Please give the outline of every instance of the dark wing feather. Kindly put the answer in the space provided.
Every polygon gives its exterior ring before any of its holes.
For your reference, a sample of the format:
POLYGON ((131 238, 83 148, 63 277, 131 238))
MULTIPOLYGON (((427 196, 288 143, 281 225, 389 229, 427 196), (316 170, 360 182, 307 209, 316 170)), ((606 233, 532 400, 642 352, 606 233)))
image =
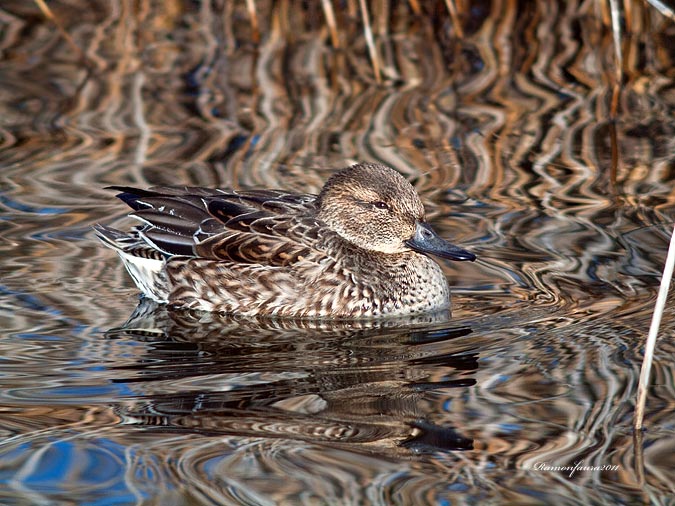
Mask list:
POLYGON ((159 230, 160 229, 149 227, 145 227, 138 232, 139 236, 155 248, 170 256, 175 255, 194 256, 194 249, 195 243, 192 237, 185 236, 159 230))
POLYGON ((222 223, 226 223, 230 220, 244 214, 248 214, 252 211, 250 207, 242 204, 243 203, 223 198, 212 199, 207 202, 207 209, 210 214, 222 223))
POLYGON ((315 212, 315 196, 294 194, 275 190, 239 191, 185 187, 154 187, 148 190, 117 186, 111 188, 121 191, 117 196, 135 210, 130 215, 145 223, 137 229, 137 234, 149 245, 167 255, 185 255, 244 263, 252 263, 266 265, 287 265, 309 255, 314 241, 320 236, 321 224, 313 216, 315 212))
POLYGON ((188 236, 194 235, 194 221, 181 216, 170 214, 152 209, 147 209, 130 213, 131 216, 140 220, 150 227, 156 228, 165 232, 188 236))
POLYGON ((121 191, 116 196, 132 208, 132 209, 137 210, 146 209, 152 206, 143 203, 142 200, 145 197, 157 196, 155 193, 147 190, 138 189, 130 187, 120 186, 109 186, 104 189, 111 189, 121 191))

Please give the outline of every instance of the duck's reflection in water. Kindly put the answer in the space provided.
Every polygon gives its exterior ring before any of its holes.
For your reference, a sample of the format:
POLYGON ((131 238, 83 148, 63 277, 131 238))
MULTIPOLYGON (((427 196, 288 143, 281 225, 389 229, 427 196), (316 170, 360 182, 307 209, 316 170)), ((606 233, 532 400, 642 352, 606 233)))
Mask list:
POLYGON ((131 401, 119 403, 119 414, 128 423, 212 435, 285 438, 398 453, 472 449, 474 443, 457 432, 457 428, 438 423, 443 409, 475 383, 472 376, 478 367, 476 347, 467 337, 472 330, 465 326, 453 326, 445 313, 391 320, 335 321, 251 320, 213 314, 176 311, 144 301, 124 325, 106 332, 107 338, 137 343, 142 351, 127 355, 117 368, 120 376, 115 381, 125 383, 132 394, 131 401))

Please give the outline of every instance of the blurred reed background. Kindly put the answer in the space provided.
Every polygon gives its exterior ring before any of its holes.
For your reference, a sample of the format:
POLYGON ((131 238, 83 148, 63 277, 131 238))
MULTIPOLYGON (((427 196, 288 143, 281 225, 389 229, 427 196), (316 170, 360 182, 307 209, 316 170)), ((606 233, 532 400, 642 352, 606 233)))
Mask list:
MULTIPOLYGON (((82 207, 81 194, 100 197, 93 216, 69 215, 84 228, 119 208, 101 188, 108 184, 188 184, 210 186, 272 186, 314 192, 334 169, 359 161, 378 161, 394 167, 415 182, 432 214, 442 216, 459 242, 475 245, 491 263, 453 280, 460 287, 482 285, 506 296, 575 301, 588 292, 590 263, 618 254, 613 238, 625 234, 630 248, 638 228, 671 222, 673 154, 675 150, 673 114, 674 22, 645 2, 623 2, 621 27, 622 81, 613 115, 618 67, 609 4, 594 0, 563 2, 456 2, 457 17, 450 16, 446 2, 163 2, 161 6, 148 1, 80 2, 74 0, 49 3, 49 11, 62 27, 61 34, 40 2, 3 3, 4 35, 0 46, 5 62, 0 161, 21 205, 38 205, 48 197, 50 206, 82 207), (557 286, 561 274, 577 286, 577 294, 557 286), (367 9, 374 43, 370 52, 364 29, 367 9), (550 232, 550 243, 544 244, 537 237, 550 232), (562 254, 554 267, 545 260, 562 254), (512 243, 500 242, 507 233, 512 243)), ((635 276, 616 276, 617 267, 600 265, 600 287, 607 284, 622 293, 634 293, 635 276)), ((668 236, 658 231, 659 245, 668 236)))
MULTIPOLYGON (((42 55, 60 62, 56 76, 38 81, 6 98, 23 106, 14 112, 53 127, 81 147, 89 128, 109 134, 97 151, 136 167, 135 179, 157 179, 150 166, 189 163, 213 183, 257 184, 283 172, 284 184, 317 187, 326 175, 321 170, 343 165, 346 160, 378 158, 413 176, 426 175, 426 187, 435 188, 439 182, 469 182, 476 191, 504 187, 510 180, 537 177, 558 179, 556 171, 595 171, 602 172, 601 187, 619 194, 635 192, 621 188, 643 179, 645 138, 669 138, 662 123, 651 120, 670 98, 667 78, 672 71, 672 22, 656 7, 641 1, 619 2, 620 18, 611 17, 613 3, 595 0, 564 2, 389 2, 204 1, 193 4, 169 0, 160 7, 146 1, 108 2, 5 2, 5 16, 30 21, 30 30, 37 30, 32 47, 12 48, 14 37, 23 35, 20 28, 5 31, 5 55, 19 49, 11 73, 30 74, 42 55), (615 104, 613 90, 621 70, 623 84, 615 104), (26 94, 41 98, 23 104, 26 94), (63 28, 60 35, 50 16, 63 28)), ((648 167, 655 179, 664 167, 648 167)), ((672 140, 656 149, 672 150, 672 140)), ((7 132, 4 143, 21 132, 7 132)), ((77 155, 66 144, 63 155, 77 155)))

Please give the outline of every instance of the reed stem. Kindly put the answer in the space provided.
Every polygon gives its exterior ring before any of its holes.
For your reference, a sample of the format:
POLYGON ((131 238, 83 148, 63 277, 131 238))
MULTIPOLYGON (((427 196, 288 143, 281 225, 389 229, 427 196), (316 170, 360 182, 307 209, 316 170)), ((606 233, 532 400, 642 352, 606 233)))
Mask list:
POLYGON ((636 431, 641 430, 643 426, 644 414, 649 380, 656 342, 657 336, 666 302, 675 264, 675 226, 674 228, 670 243, 652 319, 645 348, 643 361, 638 386, 638 395, 636 405, 634 420, 634 427, 636 431))

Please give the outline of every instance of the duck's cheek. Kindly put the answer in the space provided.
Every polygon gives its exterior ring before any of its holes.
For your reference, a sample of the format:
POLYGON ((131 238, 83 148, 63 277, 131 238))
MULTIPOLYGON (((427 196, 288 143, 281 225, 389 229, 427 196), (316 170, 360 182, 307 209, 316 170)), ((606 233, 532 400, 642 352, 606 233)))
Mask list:
POLYGON ((385 230, 387 231, 379 230, 377 237, 377 249, 382 252, 391 254, 396 253, 400 253, 408 250, 404 242, 396 231, 392 230, 385 230))

